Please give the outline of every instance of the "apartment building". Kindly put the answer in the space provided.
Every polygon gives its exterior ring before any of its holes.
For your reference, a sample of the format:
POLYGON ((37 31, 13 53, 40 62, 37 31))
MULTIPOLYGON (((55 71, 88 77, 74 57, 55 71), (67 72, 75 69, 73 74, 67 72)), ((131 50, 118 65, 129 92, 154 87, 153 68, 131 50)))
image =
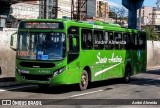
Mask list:
POLYGON ((137 10, 137 18, 139 19, 138 22, 138 24, 140 20, 142 22, 140 22, 142 26, 145 25, 151 25, 152 23, 153 18, 152 20, 153 16, 153 7, 147 6, 146 6, 142 7, 142 8, 137 10))
POLYGON ((106 17, 107 17, 108 9, 108 4, 106 0, 95 0, 91 1, 88 1, 87 6, 87 16, 90 17, 103 17, 101 18, 106 17))
POLYGON ((153 8, 153 13, 152 24, 155 25, 160 25, 160 8, 153 8))
POLYGON ((71 0, 58 0, 58 16, 56 17, 61 18, 65 16, 70 17, 71 17, 71 0))
POLYGON ((157 0, 156 5, 157 3, 157 7, 153 7, 145 6, 138 10, 137 13, 139 19, 141 16, 141 24, 142 26, 147 25, 160 25, 160 0, 157 0))
POLYGON ((108 2, 105 0, 88 0, 86 3, 86 0, 76 0, 76 2, 74 4, 76 8, 74 11, 75 13, 78 12, 78 4, 80 4, 79 7, 81 7, 80 11, 79 15, 80 13, 80 19, 82 20, 88 18, 86 19, 91 19, 95 18, 104 19, 108 18, 108 2))
POLYGON ((48 18, 46 19, 53 18, 62 18, 64 16, 70 17, 71 15, 71 0, 40 0, 40 5, 41 3, 40 8, 40 18, 48 18))

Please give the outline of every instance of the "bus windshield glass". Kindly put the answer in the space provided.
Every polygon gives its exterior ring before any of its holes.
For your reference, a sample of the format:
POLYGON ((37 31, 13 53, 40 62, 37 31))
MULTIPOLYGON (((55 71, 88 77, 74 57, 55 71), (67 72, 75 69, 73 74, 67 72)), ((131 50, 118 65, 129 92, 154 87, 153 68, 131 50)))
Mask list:
POLYGON ((18 34, 18 45, 17 58, 24 59, 41 60, 60 60, 64 58, 65 56, 65 43, 66 37, 65 39, 65 34, 60 32, 34 32, 24 31, 20 31, 18 34))

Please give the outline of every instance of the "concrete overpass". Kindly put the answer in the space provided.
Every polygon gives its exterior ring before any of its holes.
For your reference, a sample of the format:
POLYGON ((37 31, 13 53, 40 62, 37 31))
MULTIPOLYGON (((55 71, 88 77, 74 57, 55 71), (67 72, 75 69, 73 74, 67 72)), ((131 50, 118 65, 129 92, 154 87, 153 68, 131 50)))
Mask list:
MULTIPOLYGON (((137 27, 137 9, 141 8, 143 4, 144 0, 122 0, 122 5, 126 7, 129 11, 128 18, 128 26, 129 24, 128 28, 136 29, 137 27)), ((18 2, 22 2, 23 0, 0 0, 0 14, 4 14, 9 13, 9 6, 14 3, 18 2)), ((34 1, 32 0, 24 0, 26 1, 34 1)))

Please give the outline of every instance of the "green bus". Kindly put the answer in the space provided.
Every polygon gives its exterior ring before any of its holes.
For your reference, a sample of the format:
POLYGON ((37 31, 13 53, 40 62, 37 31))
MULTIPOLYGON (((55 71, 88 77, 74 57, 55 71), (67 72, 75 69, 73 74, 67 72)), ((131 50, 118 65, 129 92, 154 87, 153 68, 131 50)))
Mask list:
POLYGON ((105 80, 113 78, 123 78, 125 82, 130 82, 130 76, 142 72, 146 71, 146 58, 147 54, 146 47, 146 32, 132 29, 123 28, 116 24, 105 23, 100 21, 94 21, 86 22, 76 21, 64 19, 32 19, 30 20, 21 21, 19 24, 18 32, 11 36, 11 48, 16 51, 16 67, 15 76, 17 81, 23 83, 29 83, 39 85, 39 87, 55 86, 59 85, 68 84, 77 84, 79 89, 83 90, 87 89, 88 83, 91 82, 105 80), (13 40, 17 40, 17 43, 15 47, 13 45, 13 40), (16 35, 17 39, 14 38, 16 35))

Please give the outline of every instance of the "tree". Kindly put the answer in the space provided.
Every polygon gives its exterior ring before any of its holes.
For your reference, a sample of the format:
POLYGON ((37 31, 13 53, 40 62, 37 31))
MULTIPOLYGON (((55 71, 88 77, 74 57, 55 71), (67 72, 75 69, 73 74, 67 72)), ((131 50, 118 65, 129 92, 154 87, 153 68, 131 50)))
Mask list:
POLYGON ((116 16, 116 13, 111 11, 109 11, 109 18, 114 18, 115 20, 116 16))
POLYGON ((155 30, 153 25, 148 26, 150 25, 146 25, 144 28, 145 31, 147 36, 147 40, 152 40, 156 41, 160 39, 159 36, 159 35, 155 30))
POLYGON ((124 26, 124 21, 126 20, 127 22, 128 18, 126 17, 127 11, 124 7, 115 7, 111 6, 113 7, 109 7, 110 12, 109 13, 109 17, 115 19, 116 21, 116 23, 118 23, 122 26, 124 26))

